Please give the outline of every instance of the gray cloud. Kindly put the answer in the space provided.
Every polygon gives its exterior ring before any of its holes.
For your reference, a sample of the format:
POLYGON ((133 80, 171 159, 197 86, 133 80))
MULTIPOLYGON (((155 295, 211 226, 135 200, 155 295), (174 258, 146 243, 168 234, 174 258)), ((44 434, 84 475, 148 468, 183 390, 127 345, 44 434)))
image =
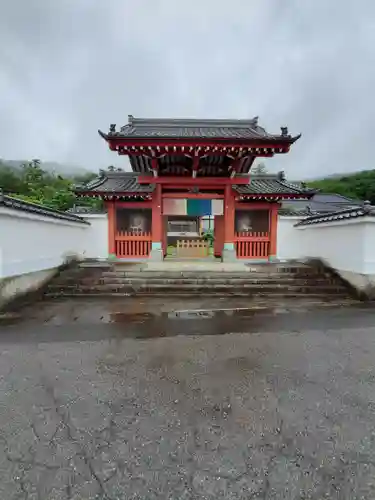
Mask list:
POLYGON ((97 134, 97 128, 107 129, 109 123, 125 124, 128 115, 161 117, 244 118, 259 115, 260 121, 269 131, 278 133, 280 125, 288 124, 290 132, 304 134, 288 156, 272 158, 266 165, 272 170, 285 169, 291 178, 373 168, 372 148, 375 108, 375 5, 373 0, 346 1, 338 0, 232 0, 228 2, 213 0, 193 0, 177 2, 173 0, 113 0, 106 2, 87 0, 36 0, 32 2, 0 0, 0 158, 39 158, 79 164, 95 170, 110 164, 124 165, 126 160, 111 153, 97 134))

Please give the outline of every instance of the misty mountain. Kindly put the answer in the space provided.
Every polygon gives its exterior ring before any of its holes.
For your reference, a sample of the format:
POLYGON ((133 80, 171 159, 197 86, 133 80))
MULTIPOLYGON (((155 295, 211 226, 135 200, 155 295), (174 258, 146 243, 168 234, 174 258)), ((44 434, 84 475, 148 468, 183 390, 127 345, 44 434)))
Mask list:
MULTIPOLYGON (((93 171, 84 167, 68 164, 64 164, 52 161, 42 161, 40 165, 42 169, 49 173, 53 173, 67 177, 82 175, 86 174, 93 171)), ((30 160, 12 160, 0 159, 0 163, 17 170, 21 168, 23 164, 28 162, 30 160)))
POLYGON ((328 175, 317 176, 304 178, 305 181, 312 182, 324 180, 329 179, 333 180, 343 178, 341 177, 351 176, 361 171, 355 172, 357 171, 351 171, 349 172, 344 172, 346 173, 341 172, 328 175))

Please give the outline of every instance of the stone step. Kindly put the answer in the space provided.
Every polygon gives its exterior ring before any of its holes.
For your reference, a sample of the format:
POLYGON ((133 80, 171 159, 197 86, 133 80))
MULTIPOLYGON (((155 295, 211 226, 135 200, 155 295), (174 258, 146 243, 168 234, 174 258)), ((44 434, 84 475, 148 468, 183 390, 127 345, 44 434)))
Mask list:
POLYGON ((121 296, 150 296, 167 297, 176 296, 187 297, 208 296, 262 298, 305 298, 316 297, 320 300, 346 300, 350 298, 350 293, 344 284, 329 272, 319 267, 288 263, 284 264, 255 265, 243 266, 239 271, 237 266, 229 271, 225 268, 213 266, 208 270, 204 269, 165 268, 152 270, 128 265, 113 265, 99 268, 85 267, 75 267, 63 272, 51 282, 46 291, 46 296, 58 297, 71 296, 81 297, 90 296, 102 297, 121 296))
MULTIPOLYGON (((167 275, 160 277, 149 277, 145 278, 140 276, 134 277, 84 277, 79 280, 80 285, 88 285, 95 286, 103 284, 134 285, 147 284, 151 285, 162 284, 205 284, 209 285, 228 284, 235 286, 248 284, 261 285, 265 284, 286 285, 297 284, 295 285, 338 283, 333 277, 317 276, 319 277, 292 277, 288 276, 268 277, 248 277, 242 276, 230 277, 224 276, 206 277, 189 277, 181 276, 172 278, 167 275)), ((78 281, 73 277, 65 277, 54 282, 54 285, 63 286, 75 285, 78 281)))
MULTIPOLYGON (((74 297, 88 298, 91 297, 103 298, 114 297, 128 297, 132 296, 147 297, 187 297, 196 296, 196 293, 192 293, 192 291, 173 291, 170 293, 166 293, 165 291, 135 292, 122 293, 118 292, 102 292, 98 291, 95 293, 81 293, 77 290, 75 293, 74 291, 68 292, 64 291, 57 293, 49 292, 45 294, 45 298, 74 297)), ((332 296, 339 304, 343 301, 348 301, 348 297, 347 293, 336 294, 333 296, 322 293, 304 293, 303 298, 308 300, 315 299, 324 302, 328 301, 332 303, 332 296)), ((270 295, 268 292, 263 293, 261 292, 251 296, 251 298, 261 298, 266 299, 269 297, 275 300, 301 298, 301 293, 300 293, 286 291, 282 293, 274 293, 270 295)), ((220 297, 226 296, 231 297, 249 297, 248 292, 235 291, 225 294, 211 289, 205 292, 205 296, 220 297)))
POLYGON ((147 278, 139 277, 123 277, 99 278, 98 283, 125 284, 174 284, 205 284, 210 285, 227 284, 235 286, 248 284, 261 285, 272 284, 279 285, 302 284, 318 284, 332 282, 337 282, 333 279, 328 277, 314 277, 313 279, 304 277, 282 277, 282 276, 273 278, 267 277, 228 277, 224 276, 211 278, 209 277, 185 277, 171 278, 167 275, 163 277, 151 277, 147 278))
POLYGON ((259 293, 271 293, 283 291, 288 292, 296 292, 304 294, 312 292, 328 294, 335 293, 347 293, 345 287, 339 284, 327 284, 318 285, 314 284, 306 285, 291 284, 287 285, 269 284, 244 284, 237 286, 230 284, 211 284, 213 283, 201 284, 194 283, 180 284, 173 283, 167 284, 147 284, 141 283, 135 286, 128 284, 119 284, 105 283, 94 286, 89 286, 80 284, 60 286, 51 284, 48 288, 48 292, 64 292, 75 291, 85 293, 110 292, 117 292, 121 293, 134 292, 139 293, 143 291, 167 291, 171 293, 182 291, 190 291, 196 293, 205 293, 210 290, 226 293, 236 291, 240 291, 251 295, 259 293))
MULTIPOLYGON (((211 272, 183 271, 173 271, 163 272, 157 271, 123 272, 105 271, 99 275, 104 278, 139 278, 166 278, 171 279, 184 277, 193 278, 204 278, 208 279, 221 278, 225 277, 226 279, 235 278, 266 278, 270 277, 275 279, 283 277, 288 277, 292 278, 301 277, 314 277, 328 275, 330 273, 323 273, 318 270, 310 270, 312 271, 301 270, 300 272, 291 273, 285 272, 281 273, 268 271, 260 272, 211 272)), ((70 275, 73 277, 78 275, 70 275)))
POLYGON ((332 286, 344 288, 343 285, 332 279, 324 278, 318 278, 311 280, 303 278, 289 279, 277 279, 273 280, 267 279, 221 279, 217 278, 212 280, 183 278, 177 279, 156 278, 152 279, 128 278, 114 278, 108 279, 100 278, 96 280, 84 279, 79 281, 78 283, 74 280, 69 280, 62 282, 58 281, 51 284, 50 287, 59 288, 75 287, 77 286, 89 288, 107 286, 119 288, 120 287, 137 287, 144 286, 153 287, 162 285, 175 286, 206 287, 231 286, 232 288, 245 287, 251 287, 258 288, 266 286, 281 287, 303 287, 332 286))

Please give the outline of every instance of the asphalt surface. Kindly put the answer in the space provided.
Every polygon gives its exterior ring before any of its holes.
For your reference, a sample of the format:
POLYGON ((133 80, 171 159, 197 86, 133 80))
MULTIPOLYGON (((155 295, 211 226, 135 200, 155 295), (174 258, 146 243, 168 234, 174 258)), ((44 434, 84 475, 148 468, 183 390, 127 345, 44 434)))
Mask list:
POLYGON ((16 314, 0 318, 0 498, 12 500, 163 499, 349 499, 375 499, 375 310, 370 307, 351 306, 319 308, 302 301, 291 304, 258 304, 255 310, 230 311, 232 306, 245 307, 246 303, 223 301, 184 301, 166 304, 158 301, 73 301, 38 303, 16 314), (206 311, 191 311, 198 304, 206 311))

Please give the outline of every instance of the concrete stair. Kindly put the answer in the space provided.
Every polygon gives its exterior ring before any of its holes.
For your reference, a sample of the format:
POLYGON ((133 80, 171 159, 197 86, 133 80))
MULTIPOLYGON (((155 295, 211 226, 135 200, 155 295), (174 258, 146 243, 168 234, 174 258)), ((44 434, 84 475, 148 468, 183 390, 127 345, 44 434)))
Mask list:
POLYGON ((49 284, 45 292, 46 297, 94 296, 98 297, 129 296, 233 296, 258 298, 265 297, 278 297, 326 299, 350 299, 350 292, 346 285, 329 271, 317 266, 310 266, 303 264, 275 264, 243 266, 241 270, 217 270, 213 267, 208 270, 186 270, 168 269, 168 265, 153 271, 141 266, 114 264, 110 266, 93 265, 89 266, 83 264, 64 271, 49 284))

